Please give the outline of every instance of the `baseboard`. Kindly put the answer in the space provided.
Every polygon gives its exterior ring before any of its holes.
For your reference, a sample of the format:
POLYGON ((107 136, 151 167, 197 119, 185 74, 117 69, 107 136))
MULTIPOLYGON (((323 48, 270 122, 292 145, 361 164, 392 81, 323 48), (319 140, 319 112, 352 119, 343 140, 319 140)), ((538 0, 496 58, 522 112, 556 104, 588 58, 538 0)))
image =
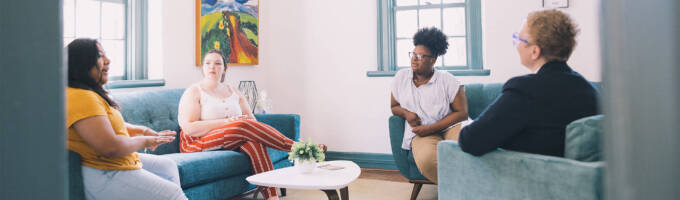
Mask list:
POLYGON ((348 160, 354 162, 362 168, 392 169, 396 170, 397 169, 392 155, 390 154, 371 153, 361 152, 341 152, 327 151, 326 154, 326 160, 332 161, 333 160, 348 160))

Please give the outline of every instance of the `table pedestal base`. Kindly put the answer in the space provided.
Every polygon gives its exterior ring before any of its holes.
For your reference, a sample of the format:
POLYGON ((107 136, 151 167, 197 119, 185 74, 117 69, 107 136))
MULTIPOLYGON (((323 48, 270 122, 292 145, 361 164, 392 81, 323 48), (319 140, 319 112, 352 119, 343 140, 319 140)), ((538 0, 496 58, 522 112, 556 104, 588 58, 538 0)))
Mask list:
POLYGON ((340 189, 340 196, 341 198, 338 197, 338 194, 336 190, 321 190, 325 192, 328 197, 329 200, 347 200, 349 199, 348 192, 348 187, 345 187, 340 189))

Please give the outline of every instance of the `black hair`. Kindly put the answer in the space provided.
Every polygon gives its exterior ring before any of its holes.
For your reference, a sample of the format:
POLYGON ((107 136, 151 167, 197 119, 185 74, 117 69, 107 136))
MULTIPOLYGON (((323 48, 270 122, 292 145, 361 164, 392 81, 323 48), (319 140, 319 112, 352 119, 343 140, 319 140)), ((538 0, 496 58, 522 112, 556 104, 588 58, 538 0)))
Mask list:
POLYGON ((222 59, 223 63, 224 70, 223 71, 224 73, 222 74, 221 81, 219 82, 224 82, 227 67, 226 62, 226 60, 224 56, 223 52, 217 49, 211 49, 213 50, 209 50, 205 55, 206 56, 212 53, 219 54, 222 59))
POLYGON ((421 45, 425 46, 435 58, 446 53, 449 44, 448 44, 446 35, 436 28, 433 27, 429 28, 424 28, 420 29, 414 34, 413 39, 414 46, 421 45))
POLYGON ((98 49, 97 44, 99 44, 95 39, 83 38, 78 38, 71 42, 67 47, 68 57, 67 56, 68 68, 68 87, 90 90, 96 93, 106 101, 111 106, 115 108, 119 108, 118 104, 109 97, 107 91, 102 86, 99 81, 94 79, 90 74, 91 69, 96 67, 97 61, 101 56, 98 49))

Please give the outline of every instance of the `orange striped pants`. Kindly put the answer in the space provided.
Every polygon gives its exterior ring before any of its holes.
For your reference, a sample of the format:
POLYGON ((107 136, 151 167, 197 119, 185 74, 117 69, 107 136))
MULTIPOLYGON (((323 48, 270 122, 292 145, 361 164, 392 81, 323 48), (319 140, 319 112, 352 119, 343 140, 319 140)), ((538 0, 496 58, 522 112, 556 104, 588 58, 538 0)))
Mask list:
MULTIPOLYGON (((239 120, 210 131, 207 134, 200 137, 194 137, 186 135, 180 131, 180 151, 184 153, 224 149, 234 150, 238 147, 241 151, 250 157, 252 169, 255 174, 273 170, 273 165, 265 147, 268 147, 284 151, 290 151, 294 141, 288 138, 272 127, 266 124, 253 120, 239 120)), ((263 191, 265 198, 278 195, 275 188, 267 188, 263 191)))

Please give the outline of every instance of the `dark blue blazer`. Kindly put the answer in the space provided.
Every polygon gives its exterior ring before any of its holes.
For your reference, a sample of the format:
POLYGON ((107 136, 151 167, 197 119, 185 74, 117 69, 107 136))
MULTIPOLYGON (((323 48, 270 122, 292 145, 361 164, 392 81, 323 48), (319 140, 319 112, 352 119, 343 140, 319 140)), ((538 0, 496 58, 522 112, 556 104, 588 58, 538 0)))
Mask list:
POLYGON ((596 89, 578 73, 574 71, 564 62, 549 62, 542 66, 537 73, 511 78, 503 87, 502 94, 489 106, 485 109, 475 121, 461 130, 459 144, 462 150, 473 155, 478 156, 494 150, 499 147, 504 149, 539 154, 564 157, 565 126, 575 120, 598 113, 597 103, 598 93, 596 89))

